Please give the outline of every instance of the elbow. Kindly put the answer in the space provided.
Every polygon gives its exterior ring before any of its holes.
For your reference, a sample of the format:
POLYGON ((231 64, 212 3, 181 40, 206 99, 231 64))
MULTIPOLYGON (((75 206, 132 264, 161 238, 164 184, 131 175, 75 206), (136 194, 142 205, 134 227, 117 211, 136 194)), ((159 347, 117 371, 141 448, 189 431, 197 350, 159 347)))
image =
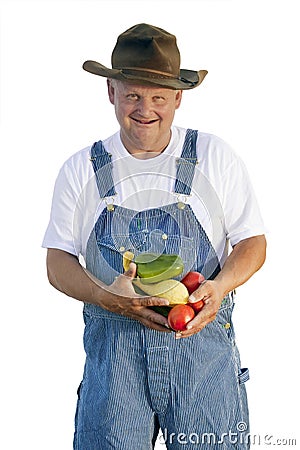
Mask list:
POLYGON ((267 241, 265 235, 262 236, 263 241, 262 258, 262 266, 265 263, 267 255, 267 241))
POLYGON ((59 287, 57 279, 55 275, 55 273, 53 269, 49 263, 47 261, 47 277, 50 285, 56 289, 61 291, 61 289, 59 287))
POLYGON ((267 254, 267 243, 265 235, 263 235, 255 237, 257 246, 256 245, 257 251, 257 266, 258 264, 257 270, 259 270, 264 264, 266 260, 267 254))
POLYGON ((59 270, 59 265, 57 259, 57 251, 56 251, 52 249, 48 249, 46 261, 47 277, 50 284, 52 286, 57 289, 57 290, 62 291, 60 284, 58 280, 57 273, 59 270))
POLYGON ((51 285, 54 287, 56 287, 56 282, 55 277, 52 270, 51 269, 51 268, 47 262, 47 277, 50 284, 51 285))

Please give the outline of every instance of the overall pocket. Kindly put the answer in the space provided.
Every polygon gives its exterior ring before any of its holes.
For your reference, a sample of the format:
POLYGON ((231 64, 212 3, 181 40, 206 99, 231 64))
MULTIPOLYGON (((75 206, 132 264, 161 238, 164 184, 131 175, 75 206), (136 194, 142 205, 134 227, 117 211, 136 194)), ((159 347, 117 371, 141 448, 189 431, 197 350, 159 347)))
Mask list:
POLYGON ((221 303, 221 306, 214 321, 216 325, 219 329, 221 332, 221 334, 227 342, 229 342, 232 344, 236 343, 235 342, 235 336, 234 329, 232 321, 232 314, 234 306, 234 303, 230 302, 226 305, 226 299, 224 299, 224 305, 223 307, 221 303))
POLYGON ((117 235, 113 236, 107 235, 97 239, 97 245, 99 250, 102 257, 106 263, 106 269, 111 268, 111 274, 105 273, 105 279, 111 281, 107 284, 111 284, 116 276, 123 273, 123 253, 127 250, 132 250, 132 244, 128 235, 117 235))

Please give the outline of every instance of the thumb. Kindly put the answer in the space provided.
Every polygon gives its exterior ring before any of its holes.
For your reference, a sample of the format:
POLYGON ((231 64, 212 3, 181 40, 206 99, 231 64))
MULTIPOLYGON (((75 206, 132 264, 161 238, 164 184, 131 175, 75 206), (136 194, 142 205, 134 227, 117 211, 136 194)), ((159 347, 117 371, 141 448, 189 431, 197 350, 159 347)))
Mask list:
POLYGON ((125 272, 124 273, 125 276, 132 280, 133 279, 136 277, 136 267, 137 267, 135 263, 131 262, 130 262, 128 270, 125 272))
POLYGON ((200 301, 200 300, 204 300, 204 299, 206 296, 206 292, 204 286, 206 283, 206 281, 205 281, 200 284, 200 285, 189 297, 189 302, 192 303, 196 303, 200 301))
POLYGON ((198 299, 193 295, 195 294, 191 294, 189 297, 188 302, 190 303, 194 303, 198 301, 198 299))

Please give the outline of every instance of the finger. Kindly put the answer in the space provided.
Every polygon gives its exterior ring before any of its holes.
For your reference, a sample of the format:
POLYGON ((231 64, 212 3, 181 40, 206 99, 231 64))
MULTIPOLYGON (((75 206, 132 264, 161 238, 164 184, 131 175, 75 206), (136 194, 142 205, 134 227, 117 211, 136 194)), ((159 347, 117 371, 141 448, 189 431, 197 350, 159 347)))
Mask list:
POLYGON ((169 301, 166 299, 158 297, 154 297, 148 296, 150 297, 135 297, 132 302, 133 306, 142 306, 146 307, 153 306, 167 306, 169 305, 169 301))
POLYGON ((205 287, 206 281, 204 281, 189 297, 188 301, 191 303, 195 303, 201 301, 199 300, 204 300, 208 297, 209 293, 207 289, 207 287, 205 287))
POLYGON ((125 276, 132 280, 133 279, 136 277, 136 267, 137 267, 135 263, 131 262, 130 262, 128 270, 125 273, 124 271, 124 276, 125 276))
POLYGON ((140 320, 140 322, 148 328, 153 329, 157 331, 168 333, 170 333, 173 331, 171 330, 167 326, 161 325, 159 324, 150 320, 144 319, 140 320))
POLYGON ((176 331, 175 334, 175 339, 177 340, 183 338, 181 337, 185 337, 182 335, 182 331, 176 331))
MULTIPOLYGON (((200 331, 202 329, 215 318, 215 316, 211 311, 207 312, 202 310, 187 324, 186 329, 189 330, 196 329, 200 331)), ((204 305, 203 310, 205 307, 204 305)))
MULTIPOLYGON (((200 323, 201 324, 194 325, 190 328, 188 328, 188 325, 186 330, 180 332, 176 332, 175 337, 176 339, 185 338, 189 337, 201 331, 204 327, 212 321, 210 320, 206 320, 200 323)), ((187 324, 190 325, 190 324, 191 323, 187 324)))
POLYGON ((150 309, 146 308, 145 307, 144 319, 149 322, 156 324, 158 324, 171 331, 170 327, 169 326, 168 321, 166 317, 150 309))
POLYGON ((135 318, 149 328, 151 328, 159 331, 170 332, 172 331, 169 326, 168 323, 167 318, 158 313, 146 308, 143 308, 143 310, 140 310, 139 314, 135 314, 135 318))

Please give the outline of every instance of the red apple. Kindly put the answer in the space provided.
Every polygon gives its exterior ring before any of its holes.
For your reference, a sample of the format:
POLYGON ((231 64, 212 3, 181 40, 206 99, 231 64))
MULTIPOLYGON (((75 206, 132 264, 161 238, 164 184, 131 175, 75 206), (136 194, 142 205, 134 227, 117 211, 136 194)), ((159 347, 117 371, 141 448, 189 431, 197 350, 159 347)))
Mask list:
POLYGON ((205 277, 200 273, 195 271, 191 271, 190 273, 189 271, 181 281, 186 287, 190 295, 198 288, 203 281, 205 281, 205 277))

